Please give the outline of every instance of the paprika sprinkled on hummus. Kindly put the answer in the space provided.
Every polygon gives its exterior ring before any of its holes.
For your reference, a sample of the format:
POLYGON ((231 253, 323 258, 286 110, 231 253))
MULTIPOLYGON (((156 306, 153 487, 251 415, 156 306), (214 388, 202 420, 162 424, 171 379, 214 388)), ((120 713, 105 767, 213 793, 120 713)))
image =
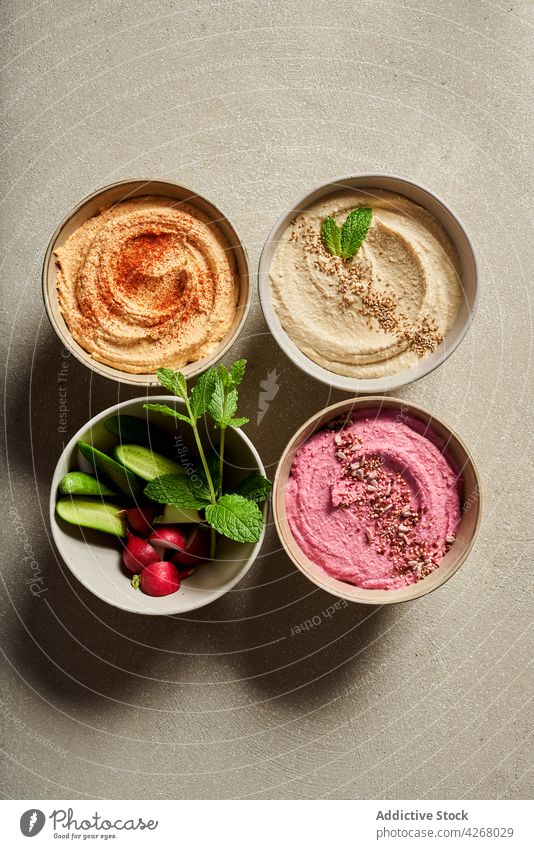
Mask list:
POLYGON ((73 338, 96 360, 130 373, 153 373, 160 365, 176 369, 208 356, 231 330, 239 295, 239 285, 231 247, 215 224, 194 206, 167 198, 146 196, 122 202, 102 211, 81 225, 55 253, 58 270, 57 290, 60 308, 73 338))
POLYGON ((298 450, 294 460, 286 494, 286 510, 292 533, 304 553, 333 577, 366 589, 397 589, 420 580, 434 570, 454 541, 461 514, 460 501, 461 479, 435 436, 419 420, 387 411, 367 410, 312 435, 298 450))

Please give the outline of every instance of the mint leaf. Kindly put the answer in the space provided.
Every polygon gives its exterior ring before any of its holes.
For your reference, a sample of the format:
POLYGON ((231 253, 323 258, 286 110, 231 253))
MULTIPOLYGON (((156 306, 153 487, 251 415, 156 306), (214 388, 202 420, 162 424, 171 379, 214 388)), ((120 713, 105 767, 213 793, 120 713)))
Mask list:
POLYGON ((203 509, 209 502, 209 498, 204 496, 204 491, 202 486, 196 487, 191 486, 190 480, 186 475, 162 475, 151 482, 144 488, 144 494, 152 500, 164 504, 171 504, 175 507, 189 509, 203 509))
POLYGON ((238 394, 236 389, 232 389, 227 395, 226 404, 226 424, 227 426, 237 410, 237 406, 238 394))
POLYGON ((370 208, 364 207, 360 207, 353 210, 347 217, 343 225, 341 233, 341 251, 340 255, 344 260, 352 257, 356 254, 367 235, 371 224, 373 212, 370 208))
POLYGON ((214 388, 210 401, 208 405, 208 409, 212 417, 217 424, 219 425, 224 414, 225 389, 223 381, 219 374, 217 374, 215 379, 214 388))
POLYGON ((234 493, 239 495, 252 501, 259 502, 264 501, 268 496, 272 488, 272 483, 259 473, 255 471, 245 479, 234 489, 234 493))
POLYGON ((237 410, 237 400, 238 396, 236 388, 229 390, 224 381, 229 379, 229 375, 226 370, 226 375, 223 379, 220 374, 216 375, 214 390, 209 403, 208 409, 215 423, 220 427, 226 427, 237 410))
POLYGON ((229 374, 231 384, 231 388, 236 388, 242 381, 244 376, 247 360, 245 359, 241 359, 234 362, 230 369, 229 374))
MULTIPOLYGON (((211 502, 211 498, 209 486, 203 467, 198 467, 189 478, 189 488, 193 497, 205 502, 211 502)), ((213 473, 211 467, 209 470, 213 485, 215 488, 215 482, 213 478, 213 473)))
POLYGON ((157 371, 158 380, 162 386, 172 393, 185 400, 187 400, 187 384, 185 376, 181 373, 168 368, 159 368, 157 371))
POLYGON ((210 525, 216 529, 219 533, 228 538, 240 542, 257 542, 260 538, 263 527, 263 516, 257 505, 253 502, 236 494, 227 494, 218 499, 217 505, 210 505, 206 507, 205 512, 206 519, 210 525))
POLYGON ((217 373, 216 368, 212 367, 199 377, 196 384, 190 394, 190 405, 192 413, 195 419, 199 418, 208 410, 208 406, 215 387, 217 373))
POLYGON ((341 256, 341 230, 333 218, 329 216, 323 220, 321 227, 321 235, 323 243, 329 253, 335 256, 341 256))
POLYGON ((236 418, 230 418, 228 421, 228 426, 232 426, 238 428, 243 426, 249 422, 250 421, 248 418, 244 417, 238 417, 236 418))
POLYGON ((158 412, 164 415, 173 417, 188 424, 191 424, 190 418, 178 412, 170 407, 166 405, 156 404, 152 404, 143 404, 144 408, 150 410, 158 412))
POLYGON ((237 361, 228 369, 221 363, 215 376, 213 389, 208 406, 209 411, 216 425, 223 429, 229 425, 239 427, 247 423, 247 419, 239 417, 234 419, 237 410, 238 396, 237 387, 243 379, 247 360, 243 359, 237 361))
POLYGON ((228 370, 225 365, 221 363, 219 366, 219 375, 222 381, 224 387, 227 387, 229 384, 230 375, 228 370))

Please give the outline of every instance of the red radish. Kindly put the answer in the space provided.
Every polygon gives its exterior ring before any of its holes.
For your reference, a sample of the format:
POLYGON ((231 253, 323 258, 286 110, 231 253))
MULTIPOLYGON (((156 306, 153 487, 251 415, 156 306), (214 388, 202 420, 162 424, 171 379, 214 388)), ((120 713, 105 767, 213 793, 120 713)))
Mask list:
POLYGON ((164 549, 183 550, 186 548, 186 537, 179 525, 170 525, 161 525, 157 526, 148 539, 149 543, 159 549, 164 548, 164 549))
POLYGON ((177 568, 172 563, 164 561, 157 561, 150 564, 141 572, 140 579, 140 587, 143 592, 151 596, 163 596, 171 594, 180 589, 180 576, 177 568))
POLYGON ((172 562, 184 566, 195 566, 209 559, 210 544, 208 532, 201 529, 197 526, 192 531, 187 540, 185 551, 178 551, 172 558, 172 562))
POLYGON ((151 506, 141 508, 130 508, 125 511, 128 523, 132 529, 142 536, 149 534, 152 529, 152 522, 161 510, 161 507, 151 506))
POLYGON ((123 552, 123 562, 127 569, 133 573, 138 573, 152 562, 159 560, 159 554, 151 545, 144 540, 132 534, 128 530, 128 537, 126 545, 123 552))
POLYGON ((197 570, 193 567, 187 568, 189 567, 180 568, 178 565, 178 570, 180 577, 181 581, 191 576, 197 570))

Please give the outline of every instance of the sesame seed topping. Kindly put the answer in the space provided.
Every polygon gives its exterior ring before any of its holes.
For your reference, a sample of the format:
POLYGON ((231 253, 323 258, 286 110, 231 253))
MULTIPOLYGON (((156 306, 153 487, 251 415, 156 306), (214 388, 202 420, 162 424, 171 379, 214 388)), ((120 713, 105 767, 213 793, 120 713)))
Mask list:
MULTIPOLYGON (((336 482, 334 507, 350 510, 358 520, 366 543, 375 554, 385 557, 391 563, 391 567, 398 575, 409 574, 412 581, 422 579, 436 568, 442 556, 455 539, 450 535, 443 544, 428 534, 433 522, 421 521, 419 511, 411 506, 420 496, 419 490, 413 491, 413 482, 401 473, 392 470, 388 462, 379 454, 366 450, 365 435, 372 427, 372 421, 366 418, 363 430, 357 435, 351 428, 353 421, 345 418, 339 431, 332 435, 333 452, 340 468, 340 475, 336 482)), ((427 506, 421 505, 420 510, 422 516, 427 510, 427 506)))

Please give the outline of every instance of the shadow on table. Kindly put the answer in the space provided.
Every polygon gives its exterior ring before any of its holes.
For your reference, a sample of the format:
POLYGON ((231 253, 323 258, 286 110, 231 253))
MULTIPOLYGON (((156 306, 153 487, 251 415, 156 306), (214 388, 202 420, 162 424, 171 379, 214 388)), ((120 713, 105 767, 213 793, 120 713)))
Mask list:
POLYGON ((111 607, 90 594, 51 553, 44 570, 46 592, 36 598, 25 588, 14 625, 18 633, 10 635, 15 649, 14 663, 26 682, 57 708, 70 711, 76 705, 76 715, 113 708, 114 701, 134 707, 149 707, 159 699, 168 704, 185 683, 200 687, 206 679, 223 688, 239 686, 240 700, 245 687, 251 692, 237 709, 272 704, 276 714, 307 711, 342 694, 366 674, 371 657, 376 664, 384 631, 394 622, 395 612, 390 609, 338 603, 335 598, 312 586, 279 551, 264 557, 251 572, 245 586, 187 617, 136 616, 111 607))
POLYGON ((230 656, 228 663, 235 675, 245 681, 255 702, 276 702, 277 712, 306 711, 340 695, 367 673, 371 662, 376 663, 381 651, 381 636, 395 620, 395 613, 390 608, 361 605, 343 601, 317 588, 300 573, 282 552, 265 557, 263 564, 256 567, 255 578, 272 579, 275 574, 279 579, 268 585, 266 595, 258 600, 257 591, 244 598, 245 611, 241 629, 243 645, 253 645, 255 638, 259 644, 258 627, 266 619, 265 639, 272 633, 272 642, 253 652, 244 652, 230 656), (258 611, 269 611, 257 619, 258 611))
MULTIPOLYGON (((366 671, 370 652, 376 662, 384 632, 397 616, 393 609, 344 604, 310 584, 292 565, 280 548, 274 529, 270 527, 262 554, 245 580, 217 602, 183 618, 134 616, 101 602, 77 582, 51 547, 47 516, 50 478, 64 442, 95 413, 118 401, 141 394, 141 390, 96 378, 72 357, 65 357, 50 329, 45 330, 32 366, 30 392, 14 390, 8 400, 9 467, 34 478, 36 501, 23 501, 28 510, 27 525, 47 590, 36 598, 26 585, 15 580, 11 600, 15 612, 6 622, 15 651, 14 663, 29 685, 60 709, 104 710, 117 701, 134 706, 152 705, 159 697, 169 701, 177 687, 190 683, 193 688, 210 681, 227 688, 239 683, 239 699, 245 686, 250 693, 242 706, 275 703, 277 711, 303 710, 337 695, 366 671), (66 376, 67 434, 60 430, 58 379, 64 371, 66 376)), ((248 432, 273 473, 279 453, 298 425, 315 410, 334 400, 328 389, 296 372, 268 334, 259 334, 270 364, 277 371, 279 390, 262 417, 253 418, 248 432)), ((242 394, 244 408, 255 409, 267 378, 254 351, 259 339, 251 337, 242 354, 253 357, 242 394)))

